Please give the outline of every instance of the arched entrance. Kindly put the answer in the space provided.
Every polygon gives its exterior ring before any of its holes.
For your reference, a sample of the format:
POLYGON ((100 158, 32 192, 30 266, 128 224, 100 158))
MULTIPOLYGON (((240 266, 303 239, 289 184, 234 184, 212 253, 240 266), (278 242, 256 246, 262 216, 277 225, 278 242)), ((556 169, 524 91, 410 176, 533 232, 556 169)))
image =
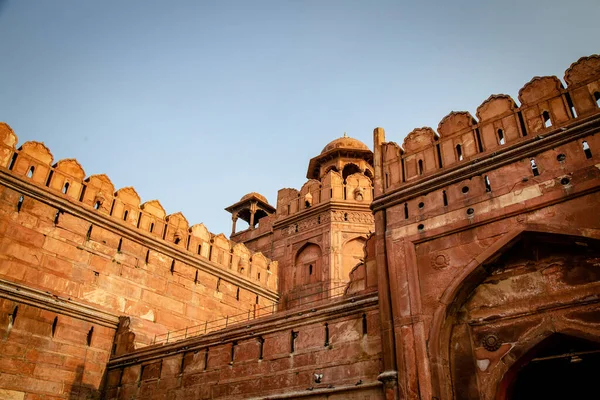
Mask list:
MULTIPOLYGON (((435 396, 442 400, 457 398, 463 399, 498 400, 518 398, 548 398, 539 394, 541 384, 548 386, 552 363, 563 366, 562 375, 576 373, 585 378, 586 371, 582 372, 577 358, 572 362, 568 352, 596 351, 595 342, 600 340, 600 303, 596 300, 600 287, 600 269, 596 266, 600 256, 600 241, 589 238, 536 231, 523 231, 512 235, 508 235, 480 257, 478 263, 466 267, 464 272, 444 293, 442 300, 447 305, 439 309, 433 321, 431 354, 434 367, 432 371, 435 396), (590 339, 579 343, 574 336, 590 339), (539 344, 542 338, 552 337, 549 341, 539 344), (538 389, 538 394, 531 397, 531 391, 538 389)), ((598 355, 574 354, 579 357, 585 355, 590 364, 597 363, 598 355)), ((553 383, 567 382, 552 378, 553 383)), ((578 398, 570 395, 562 398, 578 398)))
POLYGON ((600 343, 564 334, 553 334, 541 342, 520 359, 507 373, 500 387, 497 399, 526 400, 538 398, 543 399, 584 399, 600 397, 600 381, 597 376, 600 369, 600 343))

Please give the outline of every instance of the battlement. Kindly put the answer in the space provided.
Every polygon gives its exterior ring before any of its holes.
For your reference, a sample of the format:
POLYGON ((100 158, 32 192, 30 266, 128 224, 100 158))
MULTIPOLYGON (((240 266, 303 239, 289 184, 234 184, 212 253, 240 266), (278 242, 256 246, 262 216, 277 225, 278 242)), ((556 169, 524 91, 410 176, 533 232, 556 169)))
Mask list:
POLYGON ((183 252, 205 259, 225 269, 230 270, 253 283, 273 291, 277 290, 277 263, 266 258, 260 253, 253 253, 242 244, 237 244, 228 240, 224 234, 213 234, 202 224, 190 225, 184 215, 180 212, 167 215, 159 200, 152 200, 142 203, 140 197, 133 187, 125 187, 116 191, 110 179, 105 174, 87 176, 76 159, 64 159, 53 164, 53 157, 49 149, 42 143, 33 141, 24 143, 17 149, 17 137, 11 128, 5 123, 0 123, 0 167, 5 168, 6 173, 29 181, 79 205, 127 226, 132 227, 156 240, 161 240, 183 252))
POLYGON ((521 88, 518 95, 520 106, 507 94, 492 95, 476 109, 477 120, 467 111, 452 112, 441 120, 436 131, 429 127, 416 128, 407 135, 401 146, 393 142, 375 141, 375 153, 380 152, 382 169, 378 171, 381 175, 381 183, 375 186, 375 195, 379 196, 426 182, 439 174, 468 166, 479 160, 486 159, 515 148, 532 139, 541 138, 558 129, 566 128, 575 121, 580 122, 598 113, 600 105, 600 55, 581 58, 567 69, 564 77, 567 87, 555 76, 535 77, 521 88))

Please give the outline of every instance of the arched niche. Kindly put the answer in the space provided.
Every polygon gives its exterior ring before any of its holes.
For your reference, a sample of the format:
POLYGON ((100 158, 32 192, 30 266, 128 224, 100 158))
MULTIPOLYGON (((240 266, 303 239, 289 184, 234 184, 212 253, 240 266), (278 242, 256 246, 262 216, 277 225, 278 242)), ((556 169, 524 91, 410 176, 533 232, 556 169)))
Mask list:
POLYGON ((454 279, 440 298, 440 305, 434 314, 428 340, 432 377, 432 394, 440 399, 506 399, 507 371, 541 340, 554 332, 569 334, 577 330, 582 337, 600 339, 600 322, 597 304, 589 304, 586 299, 600 291, 600 270, 593 265, 600 256, 600 240, 579 236, 553 233, 537 226, 534 230, 518 230, 507 234, 470 263, 454 279))
POLYGON ((295 256, 294 271, 294 285, 297 287, 312 283, 323 281, 322 272, 322 252, 319 245, 312 243, 308 243, 301 247, 295 256))
POLYGON ((366 238, 362 237, 357 237, 350 240, 343 244, 342 249, 342 258, 341 279, 344 281, 350 281, 350 274, 354 268, 364 260, 364 247, 366 242, 366 238))

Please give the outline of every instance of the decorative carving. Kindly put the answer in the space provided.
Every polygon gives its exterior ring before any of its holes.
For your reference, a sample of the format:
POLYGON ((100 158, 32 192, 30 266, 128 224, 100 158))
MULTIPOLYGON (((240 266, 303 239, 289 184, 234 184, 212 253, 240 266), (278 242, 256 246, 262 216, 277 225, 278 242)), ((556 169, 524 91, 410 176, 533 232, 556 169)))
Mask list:
POLYGON ((282 235, 287 236, 310 229, 319 225, 331 222, 347 222, 365 224, 374 224, 374 218, 372 213, 368 212, 354 212, 334 211, 330 213, 323 213, 287 226, 282 228, 282 235))
POLYGON ((445 268, 449 266, 449 260, 446 254, 440 253, 432 258, 431 263, 432 267, 437 270, 445 268))
POLYGON ((496 351, 500 348, 501 344, 500 340, 497 335, 493 334, 488 334, 483 338, 482 343, 483 347, 487 350, 491 352, 495 352, 496 351))

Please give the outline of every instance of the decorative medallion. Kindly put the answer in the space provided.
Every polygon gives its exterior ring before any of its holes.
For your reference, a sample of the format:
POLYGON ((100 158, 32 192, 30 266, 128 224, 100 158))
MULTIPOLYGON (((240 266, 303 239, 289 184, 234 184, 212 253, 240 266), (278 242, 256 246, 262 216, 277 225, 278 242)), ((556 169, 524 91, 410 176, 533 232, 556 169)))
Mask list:
POLYGON ((501 344, 500 339, 494 334, 488 334, 483 338, 482 343, 483 347, 487 350, 491 352, 494 352, 500 348, 501 344))
POLYGON ((449 266, 449 262, 448 258, 445 254, 441 253, 432 258, 431 264, 433 268, 438 270, 441 269, 445 268, 449 266))

